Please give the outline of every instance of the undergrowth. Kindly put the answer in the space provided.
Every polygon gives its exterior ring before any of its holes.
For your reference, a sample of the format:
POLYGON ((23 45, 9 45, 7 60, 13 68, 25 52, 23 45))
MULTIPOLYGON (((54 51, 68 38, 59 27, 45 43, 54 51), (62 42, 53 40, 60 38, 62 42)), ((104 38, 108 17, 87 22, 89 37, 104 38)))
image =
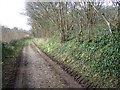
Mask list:
POLYGON ((8 59, 17 57, 17 56, 22 48, 24 44, 25 45, 26 44, 26 40, 22 40, 16 41, 17 40, 12 40, 12 41, 8 43, 6 42, 2 42, 2 62, 9 61, 8 59))
POLYGON ((76 38, 73 39, 64 43, 60 43, 54 38, 49 38, 47 42, 42 43, 38 46, 41 48, 46 52, 54 56, 58 57, 65 62, 66 65, 70 59, 72 62, 72 60, 76 61, 76 63, 73 69, 77 71, 83 76, 87 77, 90 80, 94 82, 99 84, 101 88, 102 87, 112 88, 115 87, 120 87, 118 82, 120 79, 119 75, 120 69, 120 63, 119 65, 120 57, 120 51, 119 53, 120 47, 120 42, 118 38, 118 40, 114 39, 111 35, 102 35, 104 36, 95 37, 93 41, 90 42, 86 41, 80 41, 78 42, 76 38))

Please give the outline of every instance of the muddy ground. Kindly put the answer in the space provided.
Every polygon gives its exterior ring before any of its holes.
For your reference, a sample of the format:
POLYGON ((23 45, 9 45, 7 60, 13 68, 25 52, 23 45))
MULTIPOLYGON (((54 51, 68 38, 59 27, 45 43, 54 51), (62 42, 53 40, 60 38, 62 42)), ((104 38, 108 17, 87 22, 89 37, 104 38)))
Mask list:
POLYGON ((16 76, 19 69, 19 65, 21 61, 22 55, 22 51, 19 52, 21 53, 17 56, 19 57, 6 59, 6 61, 2 63, 2 88, 14 88, 14 85, 16 80, 16 76))
POLYGON ((42 52, 33 44, 31 45, 29 44, 23 48, 22 55, 22 59, 21 59, 19 71, 18 71, 15 84, 14 88, 81 88, 81 85, 79 84, 69 75, 58 65, 54 62, 42 52))

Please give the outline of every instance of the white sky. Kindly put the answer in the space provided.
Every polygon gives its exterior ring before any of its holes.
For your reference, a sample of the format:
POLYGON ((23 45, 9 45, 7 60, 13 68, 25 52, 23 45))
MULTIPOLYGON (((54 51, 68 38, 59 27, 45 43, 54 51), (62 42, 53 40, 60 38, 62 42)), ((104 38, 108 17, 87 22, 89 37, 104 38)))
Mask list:
MULTIPOLYGON (((10 28, 16 27, 28 30, 30 29, 30 26, 27 25, 27 18, 29 17, 19 14, 23 12, 24 12, 25 8, 25 0, 0 0, 0 24, 3 25, 8 26, 10 28)), ((102 1, 106 1, 107 3, 105 4, 110 4, 110 1, 112 0, 99 0, 102 1)), ((52 0, 47 0, 50 1, 52 0)), ((33 1, 35 0, 31 0, 33 1)))
POLYGON ((25 0, 0 0, 0 24, 3 25, 4 25, 10 28, 16 27, 28 30, 30 29, 30 26, 27 25, 27 18, 29 17, 19 14, 23 12, 24 12, 25 8, 25 0))

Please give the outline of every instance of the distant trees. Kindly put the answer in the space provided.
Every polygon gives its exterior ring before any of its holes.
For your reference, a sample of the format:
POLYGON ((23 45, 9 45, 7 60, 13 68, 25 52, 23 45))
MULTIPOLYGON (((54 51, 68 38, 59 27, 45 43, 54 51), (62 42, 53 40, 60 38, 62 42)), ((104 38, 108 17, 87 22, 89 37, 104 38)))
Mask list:
POLYGON ((4 26, 1 26, 1 30, 2 34, 1 32, 2 36, 2 42, 10 42, 12 40, 18 40, 24 38, 24 34, 25 35, 29 32, 22 30, 21 30, 16 27, 15 27, 12 29, 9 28, 4 26))

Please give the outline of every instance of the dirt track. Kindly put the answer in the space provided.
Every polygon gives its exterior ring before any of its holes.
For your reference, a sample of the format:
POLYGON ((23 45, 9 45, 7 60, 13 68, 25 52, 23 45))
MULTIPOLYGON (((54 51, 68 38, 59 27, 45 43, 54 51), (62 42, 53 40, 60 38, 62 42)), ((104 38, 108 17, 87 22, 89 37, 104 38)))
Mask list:
POLYGON ((18 73, 15 85, 15 88, 81 88, 81 86, 69 75, 59 66, 48 57, 42 52, 33 44, 31 45, 29 44, 23 48, 22 57, 23 57, 21 63, 20 62, 20 67, 18 73))

